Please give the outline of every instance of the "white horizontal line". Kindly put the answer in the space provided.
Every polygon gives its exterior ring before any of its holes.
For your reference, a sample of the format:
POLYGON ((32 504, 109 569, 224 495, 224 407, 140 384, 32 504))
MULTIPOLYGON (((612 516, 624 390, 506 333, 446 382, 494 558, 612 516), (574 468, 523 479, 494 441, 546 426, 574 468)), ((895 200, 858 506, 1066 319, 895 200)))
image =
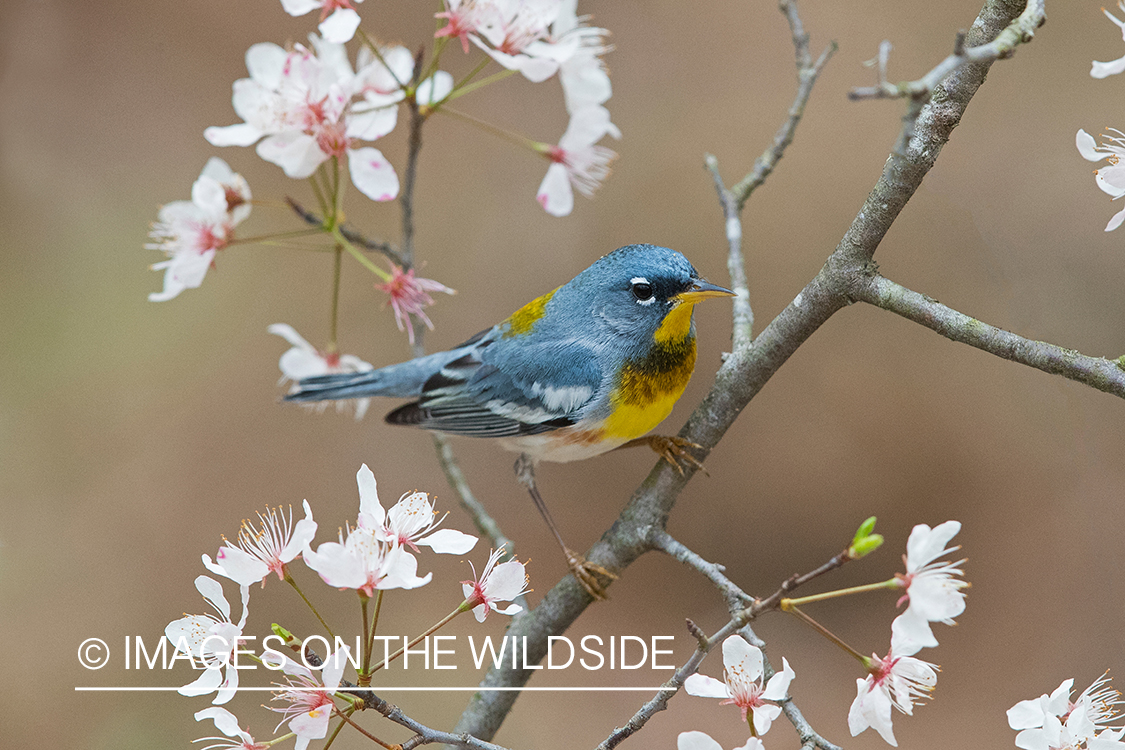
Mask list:
MULTIPOLYGON (((477 692, 512 692, 516 691, 537 692, 653 692, 667 689, 663 686, 651 687, 489 687, 466 686, 438 687, 398 686, 374 686, 365 688, 355 687, 341 687, 340 692, 367 690, 377 692, 403 691, 414 692, 434 691, 477 692)), ((178 691, 181 687, 158 687, 136 686, 109 687, 93 686, 77 686, 73 689, 78 692, 149 692, 178 691)), ((323 687, 270 687, 240 686, 235 691, 267 691, 271 692, 282 691, 324 691, 323 687)))

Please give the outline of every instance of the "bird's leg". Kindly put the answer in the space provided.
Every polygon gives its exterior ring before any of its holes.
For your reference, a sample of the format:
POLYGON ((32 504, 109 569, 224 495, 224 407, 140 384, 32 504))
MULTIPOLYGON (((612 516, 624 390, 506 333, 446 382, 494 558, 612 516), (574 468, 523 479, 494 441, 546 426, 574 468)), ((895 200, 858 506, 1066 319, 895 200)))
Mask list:
POLYGON ((596 600, 606 600, 607 596, 604 587, 596 576, 602 576, 614 580, 618 576, 602 566, 590 562, 574 552, 565 544, 557 527, 537 487, 534 471, 534 460, 526 454, 521 454, 515 465, 516 478, 528 491, 532 500, 558 542, 564 553, 570 571, 590 596, 596 600))
POLYGON ((675 436, 650 435, 630 440, 617 448, 622 449, 644 445, 649 447, 670 464, 682 475, 684 474, 682 462, 701 471, 710 476, 703 464, 690 453, 687 448, 703 449, 703 446, 681 437, 675 436))

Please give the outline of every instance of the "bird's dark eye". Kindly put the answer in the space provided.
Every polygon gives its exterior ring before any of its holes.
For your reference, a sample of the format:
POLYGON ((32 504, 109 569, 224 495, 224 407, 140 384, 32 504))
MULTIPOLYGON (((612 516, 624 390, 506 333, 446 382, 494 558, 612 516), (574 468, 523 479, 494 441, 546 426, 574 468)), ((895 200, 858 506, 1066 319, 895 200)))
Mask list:
POLYGON ((646 281, 637 281, 632 284, 632 292, 637 300, 644 301, 651 299, 654 293, 653 286, 646 281))

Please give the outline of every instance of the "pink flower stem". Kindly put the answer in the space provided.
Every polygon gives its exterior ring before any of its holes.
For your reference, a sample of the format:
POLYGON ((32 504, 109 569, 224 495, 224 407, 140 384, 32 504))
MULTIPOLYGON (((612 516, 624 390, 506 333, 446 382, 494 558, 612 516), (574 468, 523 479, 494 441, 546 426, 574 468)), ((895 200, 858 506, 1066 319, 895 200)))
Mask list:
POLYGON ((898 579, 891 579, 887 581, 831 591, 803 597, 790 599, 783 599, 780 603, 781 609, 786 609, 787 605, 792 606, 799 606, 810 603, 827 600, 848 595, 873 591, 901 588, 903 583, 898 579))
POLYGON ((338 242, 335 247, 334 258, 334 270, 330 319, 330 334, 327 349, 327 354, 335 354, 338 350, 337 342, 338 314, 341 279, 341 272, 343 248, 338 242))
POLYGON ((295 230, 284 232, 272 233, 247 237, 237 237, 228 241, 226 246, 228 247, 240 244, 269 243, 277 240, 292 239, 314 235, 323 230, 313 228, 309 229, 295 230))
POLYGON ((376 594, 375 601, 375 609, 371 621, 370 630, 367 626, 367 603, 369 599, 365 596, 361 596, 363 603, 364 631, 364 651, 362 672, 360 674, 360 685, 369 685, 371 672, 370 665, 371 657, 374 647, 374 643, 384 592, 381 588, 376 594))
POLYGON ((783 600, 781 609, 795 616, 813 628, 823 636, 866 665, 870 660, 843 641, 837 636, 822 625, 790 603, 785 603, 793 600, 783 600))
MULTIPOLYGON (((471 84, 469 82, 483 66, 482 64, 459 82, 452 92, 439 102, 430 107, 431 111, 435 111, 447 103, 481 88, 509 77, 518 71, 512 70, 503 70, 471 84)), ((484 63, 489 62, 485 59, 484 63)))
POLYGON ((446 107, 441 107, 440 112, 462 120, 498 137, 522 147, 528 148, 537 153, 542 153, 542 149, 538 147, 537 142, 509 131, 504 130, 463 112, 446 107))
POLYGON ((453 620, 456 616, 467 610, 462 608, 461 604, 456 609, 436 623, 424 632, 415 638, 407 645, 397 651, 386 659, 382 664, 378 665, 370 671, 373 672, 383 668, 403 654, 406 650, 415 646, 425 638, 453 620))
POLYGON ((344 236, 338 227, 334 227, 331 231, 332 236, 337 242, 340 245, 362 265, 370 271, 378 276, 382 281, 386 282, 391 280, 391 275, 380 268, 371 261, 344 236))
POLYGON ((317 181, 316 174, 309 176, 308 180, 315 197, 321 210, 322 215, 327 216, 328 212, 328 207, 321 189, 317 181))
POLYGON ((300 588, 289 572, 287 566, 283 567, 284 576, 284 580, 292 586, 319 621, 332 641, 335 642, 335 638, 334 633, 317 610, 309 600, 300 588))

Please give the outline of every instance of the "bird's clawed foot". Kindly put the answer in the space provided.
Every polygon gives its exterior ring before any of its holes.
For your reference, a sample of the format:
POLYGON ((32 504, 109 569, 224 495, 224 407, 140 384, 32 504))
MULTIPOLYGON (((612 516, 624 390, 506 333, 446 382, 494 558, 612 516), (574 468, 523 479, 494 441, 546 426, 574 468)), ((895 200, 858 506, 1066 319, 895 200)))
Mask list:
POLYGON ((564 548, 568 566, 572 574, 590 596, 596 601, 603 601, 608 599, 604 586, 598 578, 600 576, 613 580, 618 578, 618 576, 600 565, 591 562, 578 555, 568 548, 564 548))
POLYGON ((674 436, 650 435, 627 442, 620 448, 634 447, 640 445, 646 445, 677 470, 682 477, 684 473, 684 465, 690 466, 701 471, 709 477, 709 473, 700 461, 687 450, 691 448, 703 450, 703 446, 681 437, 674 436))

